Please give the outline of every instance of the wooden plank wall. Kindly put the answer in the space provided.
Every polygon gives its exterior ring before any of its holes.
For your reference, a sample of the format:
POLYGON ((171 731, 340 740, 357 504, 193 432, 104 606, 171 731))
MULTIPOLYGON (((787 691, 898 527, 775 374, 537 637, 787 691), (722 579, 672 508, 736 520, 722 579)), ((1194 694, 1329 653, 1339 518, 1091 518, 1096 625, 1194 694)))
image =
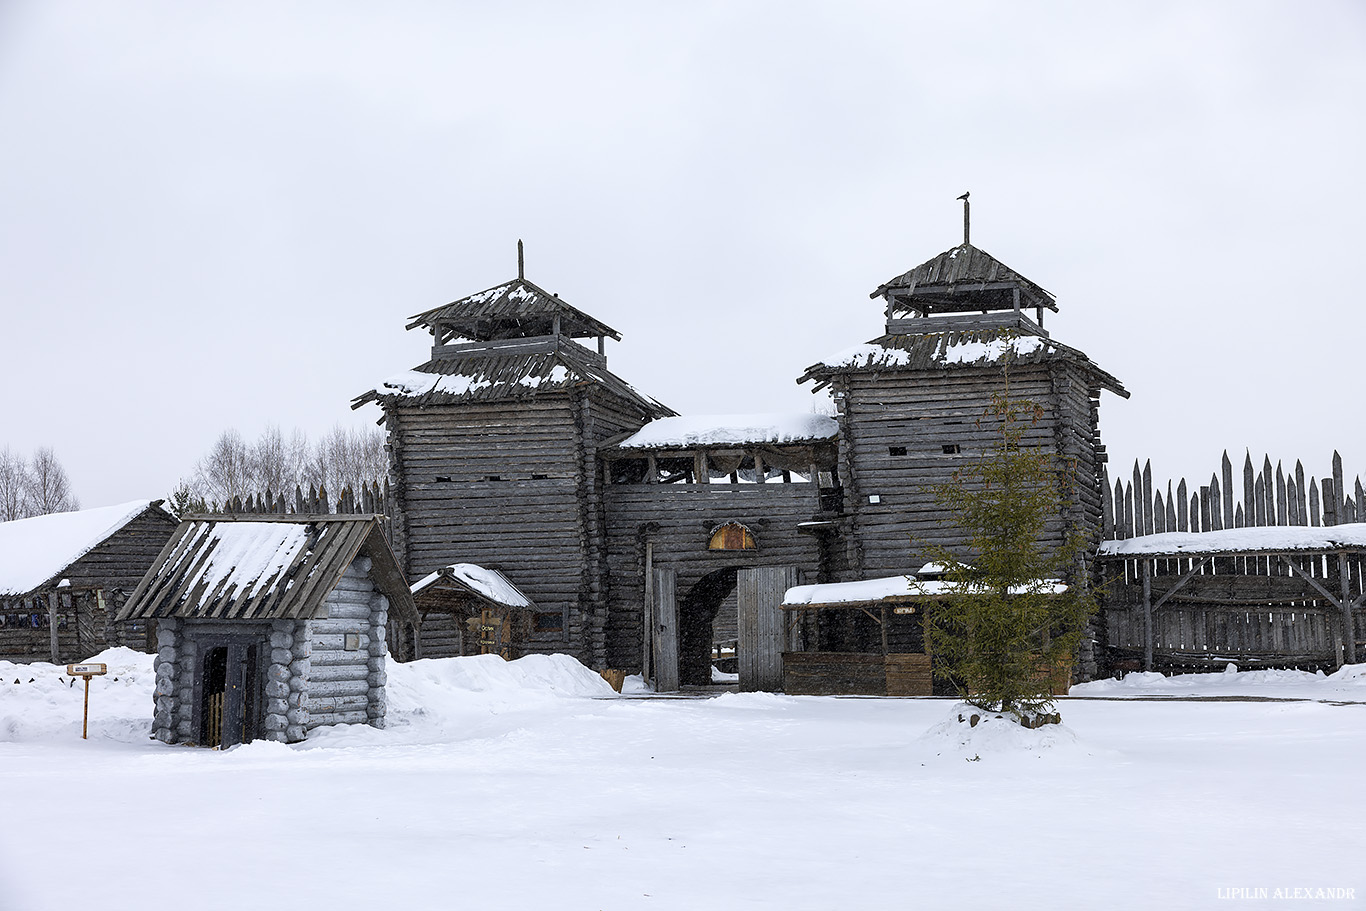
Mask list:
POLYGON ((1154 482, 1151 462, 1134 463, 1131 477, 1103 483, 1103 539, 1108 540, 1125 539, 1140 535, 1176 531, 1202 532, 1227 528, 1277 526, 1329 526, 1366 520, 1366 494, 1359 476, 1349 484, 1344 477, 1341 456, 1334 451, 1330 473, 1319 479, 1307 475, 1300 460, 1289 471, 1278 461, 1273 469, 1268 455, 1255 465, 1249 451, 1237 476, 1226 450, 1219 470, 1212 473, 1207 483, 1189 483, 1183 478, 1178 481, 1154 482))
POLYGON ((540 644, 546 651, 566 651, 592 665, 591 641, 579 603, 588 566, 587 533, 580 504, 581 461, 573 408, 567 394, 519 402, 515 408, 503 403, 469 403, 461 405, 393 408, 391 435, 398 438, 400 487, 395 492, 396 525, 402 525, 408 579, 416 579, 453 563, 467 562, 501 571, 544 611, 569 608, 569 633, 540 644))
MULTIPOLYGON (((965 368, 919 372, 855 373, 835 380, 843 440, 840 469, 847 502, 846 539, 852 551, 850 576, 859 579, 913 570, 928 558, 928 545, 963 550, 964 534, 947 520, 934 490, 951 482, 955 471, 1000 442, 1000 422, 986 416, 993 394, 1004 391, 1002 370, 965 368)), ((1098 392, 1075 366, 1061 362, 1047 365, 1022 365, 1010 370, 1009 387, 1012 398, 1029 400, 1043 407, 1043 417, 1023 434, 1024 445, 1047 447, 1058 453, 1073 495, 1049 533, 1049 544, 1060 545, 1065 521, 1098 540, 1101 507, 1099 463, 1104 457, 1096 428, 1098 392)))
POLYGON ((782 656, 787 647, 787 618, 781 608, 785 592, 798 583, 796 567, 767 565, 739 570, 737 577, 737 593, 739 638, 738 659, 741 691, 779 691, 783 685, 782 656))

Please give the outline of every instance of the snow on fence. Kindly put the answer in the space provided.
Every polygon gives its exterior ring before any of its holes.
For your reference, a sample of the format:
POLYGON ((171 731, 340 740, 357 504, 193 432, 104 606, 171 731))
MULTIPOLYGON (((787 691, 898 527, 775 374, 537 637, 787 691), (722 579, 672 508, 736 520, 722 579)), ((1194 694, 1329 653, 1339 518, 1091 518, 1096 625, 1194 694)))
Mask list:
POLYGON ((1212 474, 1207 484, 1196 486, 1182 479, 1174 486, 1169 479, 1165 493, 1153 484, 1151 462, 1135 463, 1130 484, 1118 479, 1111 485, 1107 473, 1102 486, 1102 528, 1104 541, 1172 531, 1196 532, 1256 526, 1329 526, 1366 520, 1366 494, 1360 477, 1355 478, 1351 496, 1344 480, 1341 456, 1334 451, 1331 477, 1306 477, 1302 463, 1297 459, 1293 472, 1286 472, 1279 461, 1274 468, 1266 455, 1258 472, 1248 452, 1243 465, 1241 498, 1237 498, 1231 460, 1225 450, 1220 471, 1212 474))
POLYGON ((1241 491, 1235 489, 1231 460, 1225 451, 1220 471, 1197 489, 1184 481, 1154 491, 1150 463, 1134 467, 1132 484, 1106 482, 1101 553, 1107 642, 1117 662, 1140 661, 1143 668, 1216 666, 1229 660, 1254 666, 1333 667, 1362 655, 1366 626, 1366 544, 1358 540, 1366 517, 1366 497, 1359 477, 1348 496, 1339 453, 1332 455, 1332 477, 1307 478, 1299 460, 1291 473, 1265 459, 1259 472, 1245 455, 1241 491), (1331 533, 1313 534, 1308 529, 1351 525, 1331 533), (1214 533, 1198 538, 1179 532, 1214 533))

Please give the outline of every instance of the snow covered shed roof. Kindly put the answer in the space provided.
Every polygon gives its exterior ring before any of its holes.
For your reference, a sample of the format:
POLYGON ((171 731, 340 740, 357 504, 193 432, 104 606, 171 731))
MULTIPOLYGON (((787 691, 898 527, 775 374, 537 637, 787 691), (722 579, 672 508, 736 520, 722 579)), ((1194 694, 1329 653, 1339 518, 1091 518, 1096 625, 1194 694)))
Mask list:
MULTIPOLYGON (((856 581, 796 586, 786 591, 781 607, 791 610, 805 610, 849 607, 853 608, 915 602, 960 594, 960 589, 953 583, 936 579, 918 579, 911 574, 856 581)), ((1056 580, 1044 579, 1033 585, 1011 590, 1013 594, 1021 594, 1027 589, 1046 594, 1060 594, 1068 589, 1066 585, 1056 580)))
POLYGON ((69 566, 144 514, 152 512, 173 521, 162 507, 163 501, 143 499, 117 505, 48 515, 0 523, 0 596, 20 597, 58 582, 69 566))
POLYGON ((1168 532, 1102 542, 1098 552, 1101 557, 1168 557, 1172 556, 1309 552, 1324 553, 1366 549, 1366 523, 1349 523, 1332 526, 1275 526, 1232 528, 1202 532, 1168 532))
POLYGON ((412 593, 416 597, 426 592, 446 591, 469 595, 498 606, 516 609, 534 609, 532 600, 499 571, 467 563, 456 563, 429 574, 412 586, 412 593))
MULTIPOLYGON (((959 367, 993 367, 1047 363, 1053 361, 1070 361, 1083 367, 1099 386, 1125 398, 1130 396, 1117 378, 1100 368, 1079 350, 1042 336, 1020 334, 1013 330, 988 329, 982 330, 944 331, 910 335, 887 335, 868 343, 847 348, 807 368, 797 382, 816 381, 816 389, 823 388, 835 375, 862 372, 942 370, 959 367)), ((933 330, 933 320, 925 319, 928 329, 933 330)))
POLYGON ((617 445, 624 449, 643 449, 690 448, 704 446, 776 445, 830 440, 838 436, 838 422, 829 416, 806 413, 760 413, 762 414, 694 415, 667 417, 654 420, 617 445))
POLYGON ((1057 307, 1052 294, 977 247, 965 243, 942 253, 879 286, 870 296, 889 298, 889 317, 905 312, 999 310, 1014 309, 1014 293, 1019 290, 1021 308, 1044 307, 1056 311, 1057 307))
POLYGON ((414 623, 419 622, 408 586, 374 516, 345 515, 272 517, 193 516, 184 520, 119 614, 117 620, 175 617, 200 619, 257 620, 324 617, 324 602, 354 559, 363 554, 372 560, 371 577, 390 603, 390 609, 414 623))
POLYGON ((616 330, 523 278, 519 278, 413 316, 406 328, 425 327, 436 333, 443 329, 463 338, 489 340, 552 335, 558 317, 559 332, 570 337, 609 337, 619 341, 621 337, 616 330))
POLYGON ((594 354, 567 340, 545 349, 518 351, 498 348, 433 359, 417 368, 392 375, 352 401, 353 409, 373 401, 383 405, 398 404, 419 406, 481 401, 503 401, 532 397, 540 393, 560 392, 596 384, 637 406, 643 413, 653 416, 673 415, 673 411, 609 371, 594 354))

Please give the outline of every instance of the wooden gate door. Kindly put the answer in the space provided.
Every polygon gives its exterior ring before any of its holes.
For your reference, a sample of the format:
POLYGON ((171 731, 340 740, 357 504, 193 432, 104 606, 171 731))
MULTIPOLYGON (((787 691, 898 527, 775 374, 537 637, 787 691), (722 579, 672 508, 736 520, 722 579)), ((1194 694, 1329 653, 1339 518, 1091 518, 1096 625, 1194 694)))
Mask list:
POLYGON ((231 641, 226 644, 206 649, 202 667, 202 727, 201 742, 206 746, 225 748, 254 740, 258 735, 256 686, 257 644, 248 642, 231 641))
POLYGON ((742 568, 737 572, 738 652, 739 689, 743 691, 782 691, 782 655, 787 641, 785 619, 780 605, 787 589, 797 584, 797 570, 791 566, 742 568))
POLYGON ((654 676, 654 684, 657 692, 677 692, 679 687, 678 646, 678 617, 675 570, 668 568, 655 568, 652 572, 652 600, 646 625, 647 635, 650 641, 651 663, 654 676))

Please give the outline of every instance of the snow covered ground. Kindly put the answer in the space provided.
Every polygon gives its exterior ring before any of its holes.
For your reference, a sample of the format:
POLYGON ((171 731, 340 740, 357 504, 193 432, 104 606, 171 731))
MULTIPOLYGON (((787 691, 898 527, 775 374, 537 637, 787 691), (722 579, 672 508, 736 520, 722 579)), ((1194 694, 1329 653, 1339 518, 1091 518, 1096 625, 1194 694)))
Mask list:
POLYGON ((783 909, 890 908, 1198 908, 1283 906, 1274 889, 1355 889, 1356 899, 1323 900, 1333 907, 1354 907, 1366 894, 1362 757, 1366 755, 1366 665, 1327 677, 1289 672, 1233 673, 1166 679, 1145 675, 1079 687, 1060 705, 1066 725, 1031 732, 986 724, 964 730, 951 701, 728 694, 709 699, 617 696, 595 675, 566 658, 432 660, 390 666, 391 728, 320 731, 305 745, 254 743, 223 753, 149 742, 151 659, 126 650, 109 651, 110 676, 91 682, 91 740, 80 740, 81 686, 50 665, 0 666, 0 909, 292 908, 783 909), (1287 702, 1133 698, 1152 697, 1278 697, 1287 702))

